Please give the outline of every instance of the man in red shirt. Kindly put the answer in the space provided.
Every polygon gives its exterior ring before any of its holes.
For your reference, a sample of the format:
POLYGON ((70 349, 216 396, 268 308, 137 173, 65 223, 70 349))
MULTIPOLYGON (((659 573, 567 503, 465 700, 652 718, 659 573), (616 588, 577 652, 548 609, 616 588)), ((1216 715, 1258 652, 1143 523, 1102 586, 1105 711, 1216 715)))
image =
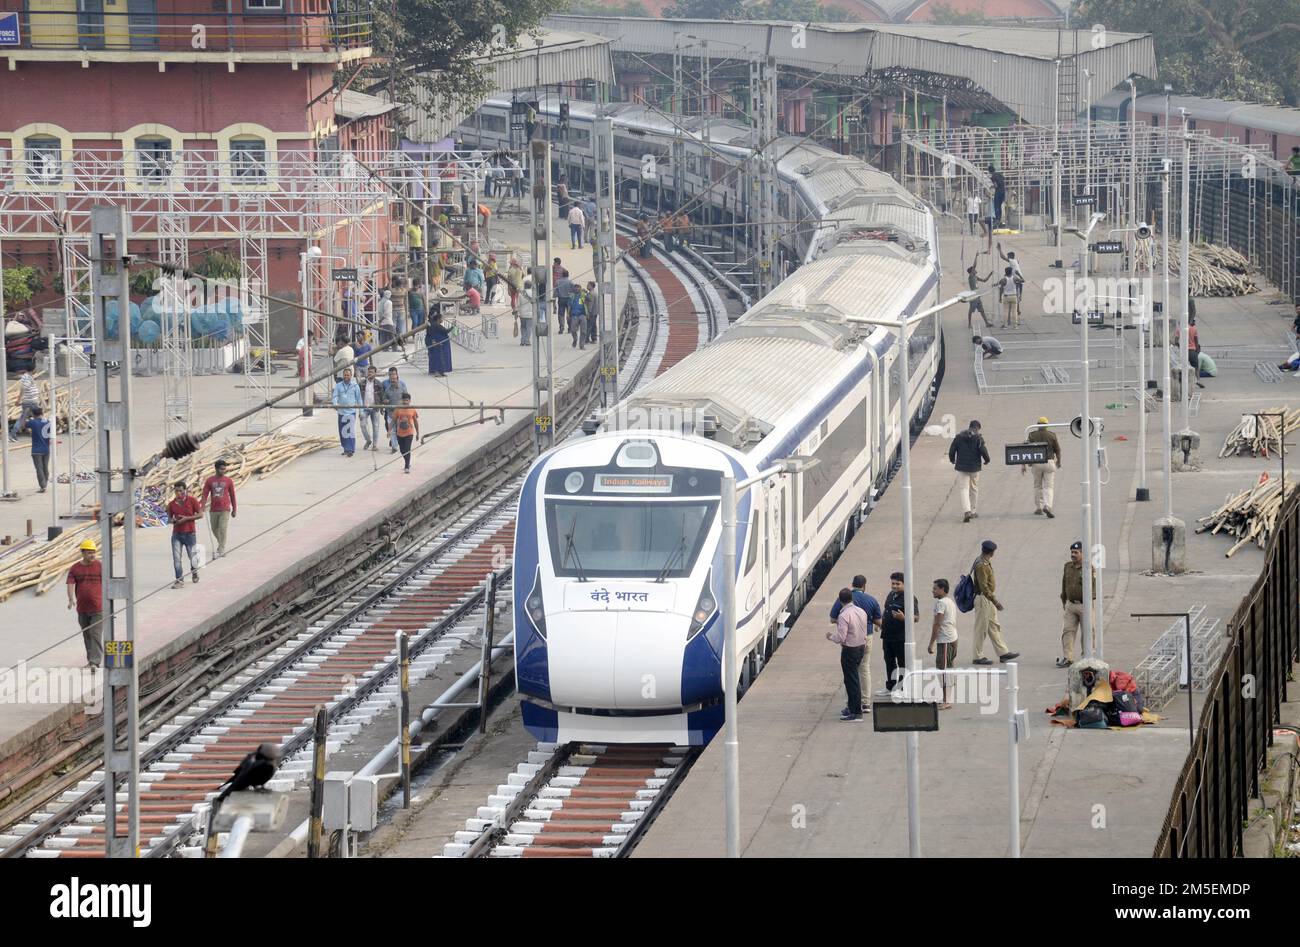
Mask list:
POLYGON ((233 480, 226 475, 227 463, 223 458, 215 462, 215 475, 207 478, 204 483, 199 504, 209 511, 209 522, 217 547, 214 553, 214 559, 224 556, 229 521, 237 515, 237 503, 233 480))
POLYGON ((198 499, 188 494, 186 484, 182 481, 177 481, 174 485, 174 497, 167 507, 167 512, 173 527, 171 546, 176 579, 172 586, 173 590, 183 588, 182 550, 187 551, 193 583, 199 582, 196 521, 202 516, 202 508, 198 499))
POLYGON ((69 610, 75 607, 87 655, 88 667, 97 668, 101 665, 103 657, 102 630, 102 564, 96 557, 97 547, 94 539, 86 539, 80 544, 81 560, 70 568, 66 582, 69 610))

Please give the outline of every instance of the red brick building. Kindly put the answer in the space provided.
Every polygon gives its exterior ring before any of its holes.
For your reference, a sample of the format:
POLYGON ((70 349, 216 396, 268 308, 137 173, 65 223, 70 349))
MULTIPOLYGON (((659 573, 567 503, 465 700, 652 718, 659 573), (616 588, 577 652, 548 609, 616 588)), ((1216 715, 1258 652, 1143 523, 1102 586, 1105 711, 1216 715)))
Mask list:
MULTIPOLYGON (((18 37, 0 31, 0 149, 0 176, 9 195, 0 194, 0 230, 6 263, 19 262, 56 272, 60 265, 51 222, 19 212, 43 195, 58 199, 74 216, 97 197, 125 191, 132 200, 133 253, 149 254, 155 250, 161 212, 185 213, 189 258, 216 247, 239 257, 239 210, 255 206, 265 219, 264 278, 274 293, 297 293, 298 256, 309 240, 330 239, 328 213, 309 229, 297 176, 338 150, 391 148, 390 108, 371 97, 332 91, 336 71, 370 57, 371 18, 360 0, 49 0, 0 0, 0 24, 6 12, 18 14, 18 37), (286 210, 278 221, 264 215, 267 207, 286 210)), ((377 221, 365 239, 372 244, 388 233, 388 221, 377 221)), ((340 234, 334 243, 355 241, 340 234)))

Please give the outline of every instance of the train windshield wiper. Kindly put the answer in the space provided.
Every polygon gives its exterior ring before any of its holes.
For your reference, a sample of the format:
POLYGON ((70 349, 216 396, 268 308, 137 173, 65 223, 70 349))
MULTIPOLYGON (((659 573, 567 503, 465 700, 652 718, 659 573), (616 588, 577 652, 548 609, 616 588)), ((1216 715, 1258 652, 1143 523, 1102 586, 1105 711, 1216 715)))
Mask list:
POLYGON ((687 541, 685 521, 685 515, 682 516, 682 534, 678 545, 666 561, 656 577, 655 582, 664 582, 668 573, 680 559, 684 556, 687 546, 687 541))
POLYGON ((577 570, 577 577, 581 583, 587 581, 574 540, 576 529, 576 515, 572 518, 570 529, 565 538, 565 546, 560 565, 561 569, 566 568, 571 553, 577 570))

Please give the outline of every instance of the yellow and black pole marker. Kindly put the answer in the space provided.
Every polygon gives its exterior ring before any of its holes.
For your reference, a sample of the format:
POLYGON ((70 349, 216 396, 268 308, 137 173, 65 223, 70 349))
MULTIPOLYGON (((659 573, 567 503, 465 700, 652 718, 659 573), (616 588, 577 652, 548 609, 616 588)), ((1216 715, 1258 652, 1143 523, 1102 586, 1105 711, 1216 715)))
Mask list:
POLYGON ((308 858, 321 858, 323 802, 323 796, 327 757, 328 712, 323 705, 317 705, 315 717, 314 752, 312 785, 311 789, 308 846, 308 858))
POLYGON ((485 576, 484 607, 484 628, 479 683, 479 694, 480 716, 479 729, 480 733, 486 733, 491 676, 491 666, 494 631, 494 621, 497 573, 491 572, 485 576))
POLYGON ((408 635, 403 631, 398 631, 396 635, 399 655, 400 673, 400 708, 399 731, 401 780, 403 795, 403 809, 409 809, 411 801, 411 748, 410 725, 410 664, 408 635))
POLYGON ((208 815, 208 825, 204 848, 204 858, 216 858, 218 847, 218 834, 216 825, 221 803, 214 799, 208 815))

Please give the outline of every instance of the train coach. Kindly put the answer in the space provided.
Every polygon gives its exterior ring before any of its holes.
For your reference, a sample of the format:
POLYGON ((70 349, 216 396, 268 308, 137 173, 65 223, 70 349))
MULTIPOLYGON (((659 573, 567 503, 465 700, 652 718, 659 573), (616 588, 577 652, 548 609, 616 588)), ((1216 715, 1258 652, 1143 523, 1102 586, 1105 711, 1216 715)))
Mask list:
MULTIPOLYGON (((867 325, 861 318, 894 320, 927 307, 937 298, 939 269, 934 219, 926 207, 882 172, 812 145, 791 143, 779 165, 783 186, 809 214, 801 266, 715 340, 649 382, 587 426, 589 434, 558 445, 535 461, 520 492, 514 551, 515 669, 525 725, 540 740, 704 745, 722 725, 722 569, 720 490, 725 473, 743 480, 795 456, 816 461, 799 469, 790 466, 742 495, 738 511, 736 573, 737 672, 742 688, 758 673, 805 597, 813 571, 825 554, 841 550, 889 475, 902 437, 929 411, 944 359, 938 316, 909 329, 909 375, 900 377, 895 330, 867 325), (910 394, 911 418, 901 412, 904 385, 910 394)), ((616 135, 631 133, 615 114, 616 135)))

